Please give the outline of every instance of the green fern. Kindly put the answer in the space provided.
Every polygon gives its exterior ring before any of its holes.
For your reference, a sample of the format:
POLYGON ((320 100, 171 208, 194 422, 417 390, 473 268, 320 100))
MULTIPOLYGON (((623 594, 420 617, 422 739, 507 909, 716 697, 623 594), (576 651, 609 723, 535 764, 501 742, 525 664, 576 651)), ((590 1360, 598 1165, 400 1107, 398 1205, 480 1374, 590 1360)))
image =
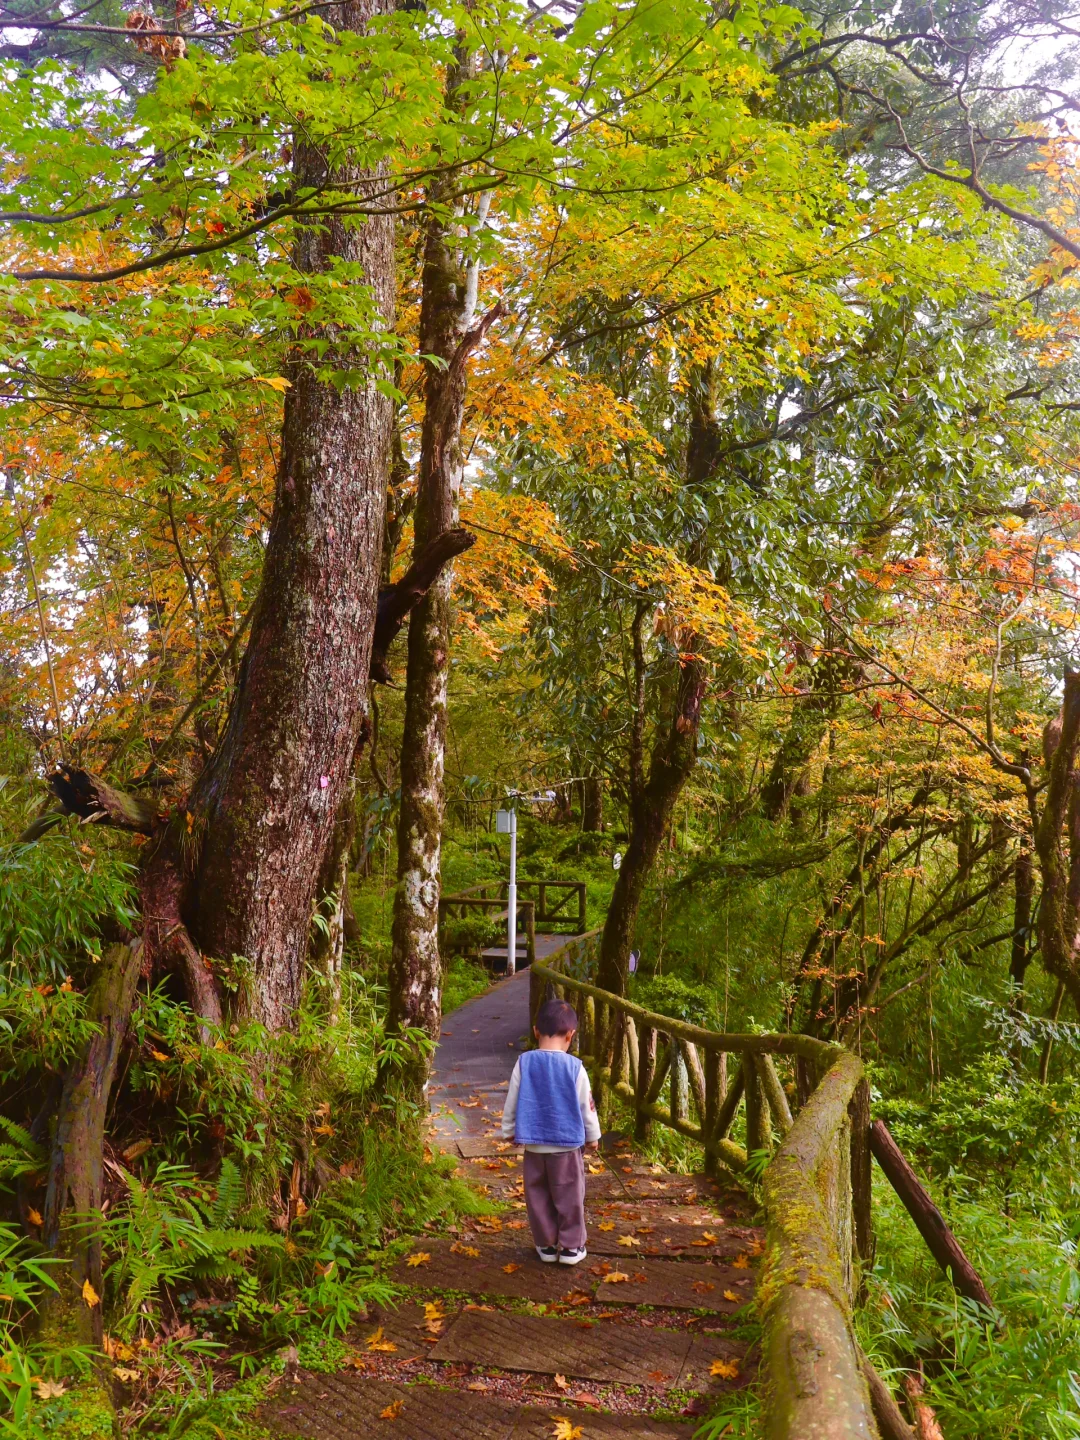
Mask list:
POLYGON ((223 1229, 235 1222, 244 1194, 244 1188, 241 1172, 234 1160, 226 1158, 222 1163, 215 1200, 206 1213, 213 1229, 223 1229))

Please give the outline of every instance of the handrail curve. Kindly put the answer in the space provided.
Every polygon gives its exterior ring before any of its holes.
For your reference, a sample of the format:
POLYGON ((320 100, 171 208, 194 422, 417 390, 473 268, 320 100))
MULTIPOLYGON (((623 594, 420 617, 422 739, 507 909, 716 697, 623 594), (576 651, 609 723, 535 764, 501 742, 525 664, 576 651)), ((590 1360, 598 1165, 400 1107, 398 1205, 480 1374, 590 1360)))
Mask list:
POLYGON ((573 973, 596 947, 600 932, 593 931, 531 966, 530 1013, 533 1018, 547 994, 576 1000, 579 1017, 579 1053, 591 1074, 599 1106, 609 1093, 633 1105, 637 1137, 644 1138, 653 1122, 662 1124, 703 1144, 709 1174, 720 1164, 738 1174, 747 1167, 747 1154, 771 1149, 774 1125, 780 1138, 760 1181, 766 1218, 766 1248, 756 1296, 764 1327, 763 1356, 767 1440, 880 1440, 852 1321, 861 1263, 869 1255, 869 1092, 861 1060, 849 1051, 805 1035, 723 1033, 652 1012, 573 973), (804 1102, 794 1116, 771 1057, 793 1057, 804 1102), (741 1104, 745 1110, 746 1148, 728 1137, 741 1104), (737 1057, 739 1067, 728 1077, 727 1056, 737 1057), (670 1086, 670 1104, 659 1103, 663 1087, 670 1086))

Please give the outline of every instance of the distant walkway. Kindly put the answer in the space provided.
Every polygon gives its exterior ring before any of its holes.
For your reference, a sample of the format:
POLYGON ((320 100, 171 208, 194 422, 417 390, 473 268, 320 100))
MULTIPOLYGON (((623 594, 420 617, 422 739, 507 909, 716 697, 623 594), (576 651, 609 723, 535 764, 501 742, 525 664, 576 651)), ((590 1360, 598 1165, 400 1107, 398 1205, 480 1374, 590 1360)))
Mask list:
MULTIPOLYGON (((446 1018, 436 1053, 429 1094, 435 1144, 456 1154, 458 1138, 482 1136, 489 1111, 482 1107, 496 1105, 501 1114, 502 1103, 499 1094, 504 1093, 518 1055, 528 1047, 529 1023, 529 973, 527 969, 497 983, 485 994, 460 1006, 446 1018)), ((538 950, 541 939, 565 943, 562 937, 537 936, 538 950)))

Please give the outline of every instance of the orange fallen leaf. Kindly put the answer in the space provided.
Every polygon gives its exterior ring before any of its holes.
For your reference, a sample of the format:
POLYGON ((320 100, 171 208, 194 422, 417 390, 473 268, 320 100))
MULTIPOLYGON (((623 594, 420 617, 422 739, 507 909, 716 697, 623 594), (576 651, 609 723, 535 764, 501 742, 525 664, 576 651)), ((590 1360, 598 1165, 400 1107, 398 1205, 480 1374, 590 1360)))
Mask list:
POLYGON ((615 1221, 603 1221, 599 1223, 598 1228, 601 1232, 609 1232, 615 1229, 615 1221))
POLYGON ((367 1348, 372 1351, 391 1353, 396 1352, 397 1346, 395 1342, 385 1339, 383 1329, 381 1325, 367 1340, 367 1348))
POLYGON ((708 1231, 703 1231, 703 1238, 707 1243, 712 1244, 717 1243, 718 1237, 714 1234, 708 1231))
POLYGON ((713 1282, 699 1281, 692 1282, 691 1290, 701 1294, 710 1293, 716 1288, 713 1282))
POLYGON ((431 1258, 430 1252, 417 1252, 407 1257, 406 1264, 409 1267, 414 1268, 429 1262, 431 1258))
POLYGON ((573 1425, 570 1419, 560 1416, 552 1416, 556 1423, 552 1434, 554 1440, 581 1440, 583 1433, 582 1427, 573 1425))
POLYGON ((603 1276, 602 1283, 618 1283, 629 1282, 631 1277, 628 1273, 614 1270, 603 1276))
POLYGON ((741 1301, 741 1296, 729 1289, 723 1292, 723 1298, 728 1301, 738 1303, 741 1301))
POLYGON ((515 1272, 521 1268, 519 1264, 511 1262, 502 1267, 504 1273, 511 1274, 515 1272))
POLYGON ((554 1377, 554 1385, 561 1391, 566 1391, 568 1388, 568 1381, 564 1375, 556 1373, 554 1377))
POLYGON ((155 1049, 151 1049, 150 1053, 153 1059, 159 1062, 167 1062, 170 1058, 167 1054, 155 1049))
POLYGON ((464 1245, 458 1242, 454 1242, 450 1247, 450 1252, 456 1254, 462 1255, 474 1259, 479 1258, 480 1254, 479 1249, 473 1246, 464 1245))
POLYGON ((746 1269, 750 1268, 748 1255, 742 1254, 735 1258, 732 1262, 733 1268, 746 1269))
POLYGON ((86 1304, 91 1308, 97 1306, 100 1302, 100 1297, 92 1285, 89 1279, 85 1279, 82 1289, 82 1296, 86 1304))
POLYGON ((27 1213, 27 1217, 30 1223, 40 1227, 43 1223, 43 1217, 37 1210, 32 1207, 28 1207, 27 1213))
POLYGON ((493 1310, 493 1306, 485 1304, 469 1303, 464 1306, 465 1311, 474 1311, 478 1312, 485 1311, 489 1312, 493 1310))
POLYGON ((739 1373, 739 1364, 737 1360, 727 1361, 717 1359, 712 1362, 710 1369, 710 1376, 728 1379, 736 1379, 739 1373))
POLYGON ((669 1380, 671 1376, 665 1372, 654 1370, 647 1373, 650 1379, 657 1383, 663 1383, 669 1380))
POLYGON ((394 1401, 380 1412, 380 1418, 392 1420, 396 1419, 401 1415, 404 1401, 400 1398, 394 1401))

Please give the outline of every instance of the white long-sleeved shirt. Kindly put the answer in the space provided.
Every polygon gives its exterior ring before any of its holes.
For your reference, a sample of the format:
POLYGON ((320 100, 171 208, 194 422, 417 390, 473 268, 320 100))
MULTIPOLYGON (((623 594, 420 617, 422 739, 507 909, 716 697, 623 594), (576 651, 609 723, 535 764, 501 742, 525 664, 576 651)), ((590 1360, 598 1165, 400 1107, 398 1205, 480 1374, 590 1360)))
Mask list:
MULTIPOLYGON (((586 1068, 581 1065, 578 1072, 576 1090, 587 1141, 598 1141, 602 1135, 586 1068)), ((513 1140, 515 1132, 516 1113, 520 1086, 520 1059, 515 1065, 509 1084, 502 1117, 502 1136, 504 1140, 513 1140)), ((526 1151, 539 1154, 564 1153, 576 1147, 531 1144, 524 1147, 526 1151)))

